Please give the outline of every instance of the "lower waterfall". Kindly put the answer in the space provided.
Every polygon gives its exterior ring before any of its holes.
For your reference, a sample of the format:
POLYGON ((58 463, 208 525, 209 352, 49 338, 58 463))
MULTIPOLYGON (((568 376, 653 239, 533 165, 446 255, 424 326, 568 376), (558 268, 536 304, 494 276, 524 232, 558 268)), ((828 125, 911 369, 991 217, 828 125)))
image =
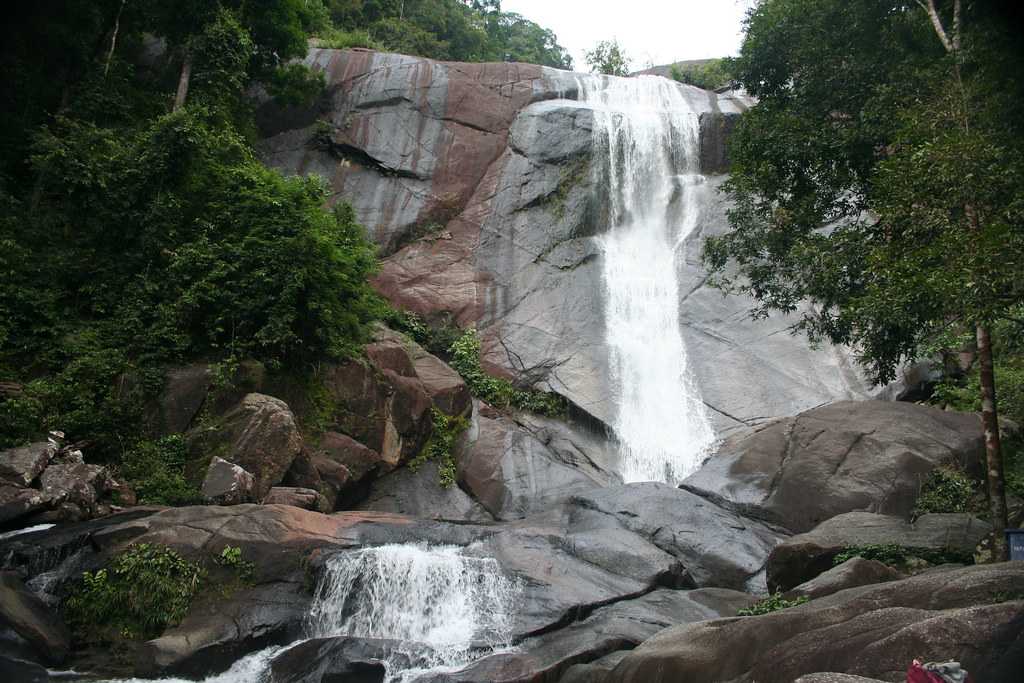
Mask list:
POLYGON ((594 111, 594 160, 595 186, 606 193, 607 230, 599 239, 603 255, 606 336, 612 380, 618 395, 618 410, 613 427, 621 445, 621 474, 625 482, 648 481, 677 483, 698 468, 716 439, 707 412, 692 378, 680 329, 678 261, 684 257, 685 238, 697 227, 701 209, 712 191, 700 173, 699 118, 687 101, 679 85, 662 77, 641 76, 632 78, 592 77, 580 80, 580 99, 594 111))
MULTIPOLYGON (((504 574, 498 562, 492 558, 469 556, 461 547, 414 544, 393 544, 341 553, 327 560, 305 623, 309 638, 351 636, 398 641, 383 663, 385 671, 384 683, 409 683, 425 673, 456 670, 480 658, 509 647, 520 583, 504 574)), ((305 641, 299 641, 288 646, 267 648, 238 660, 228 671, 206 678, 204 683, 273 683, 268 671, 275 656, 305 641)), ((141 678, 105 682, 110 683, 146 683, 141 678)), ((166 678, 161 683, 190 683, 182 679, 166 678)))

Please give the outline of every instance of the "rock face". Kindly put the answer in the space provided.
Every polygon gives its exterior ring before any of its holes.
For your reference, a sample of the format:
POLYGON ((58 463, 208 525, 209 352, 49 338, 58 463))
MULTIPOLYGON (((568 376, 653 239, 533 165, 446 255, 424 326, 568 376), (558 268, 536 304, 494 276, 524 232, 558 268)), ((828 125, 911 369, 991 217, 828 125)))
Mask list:
POLYGON ((1018 680, 1024 622, 1024 602, 993 602, 993 595, 1020 595, 1024 584, 1024 563, 1010 563, 965 568, 841 591, 805 605, 761 616, 718 620, 664 630, 627 655, 608 676, 594 679, 595 683, 741 682, 786 683, 825 669, 888 681, 901 680, 912 659, 959 660, 976 680, 1007 682, 1018 680))
POLYGON ((303 446, 303 441, 293 414, 284 401, 262 394, 252 393, 247 395, 215 425, 196 429, 188 435, 190 448, 194 452, 221 455, 222 459, 252 474, 254 479, 253 494, 258 500, 267 494, 270 488, 280 482, 303 446))
POLYGON ((902 518, 863 512, 852 512, 832 518, 809 532, 787 539, 773 549, 767 565, 767 579, 770 587, 786 590, 811 579, 830 568, 834 557, 844 549, 853 546, 894 544, 908 548, 952 553, 955 556, 971 556, 976 546, 992 529, 988 523, 965 513, 923 515, 912 524, 902 518))
MULTIPOLYGON (((324 73, 328 87, 324 100, 309 109, 283 111, 266 102, 257 113, 265 139, 259 144, 263 160, 287 173, 317 173, 331 181, 334 201, 349 200, 385 256, 376 286, 392 302, 434 321, 449 320, 480 329, 485 367, 535 387, 558 392, 590 416, 609 425, 618 411, 604 338, 602 254, 596 237, 605 229, 592 165, 593 111, 579 102, 582 80, 597 84, 600 78, 523 64, 451 64, 392 54, 313 49, 305 61, 324 73)), ((870 394, 844 351, 808 349, 805 340, 782 333, 794 320, 747 321, 747 301, 727 298, 708 288, 699 262, 700 240, 726 229, 724 198, 705 210, 680 259, 682 332, 698 384, 720 430, 727 431, 795 413, 840 398, 864 398, 870 394)), ((704 173, 717 174, 725 168, 724 140, 734 117, 750 104, 741 93, 716 94, 678 85, 706 134, 701 153, 704 173)))
POLYGON ((47 442, 41 442, 0 452, 0 479, 5 480, 18 487, 28 487, 43 471, 57 452, 57 448, 54 444, 47 442))
POLYGON ((70 648, 70 636, 64 625, 54 612, 27 589, 16 574, 9 572, 0 572, 0 624, 10 628, 34 647, 39 656, 52 663, 61 663, 66 657, 70 648))
POLYGON ((789 600, 800 597, 814 599, 846 589, 864 585, 883 583, 901 578, 900 572, 878 561, 855 557, 824 572, 818 576, 791 589, 783 596, 789 600))
POLYGON ((780 524, 794 532, 801 533, 838 514, 857 510, 909 516, 924 478, 938 464, 949 463, 976 469, 983 451, 981 424, 975 416, 906 403, 866 401, 862 402, 839 402, 783 419, 755 431, 728 439, 702 469, 684 483, 688 489, 734 504, 749 514, 780 524))

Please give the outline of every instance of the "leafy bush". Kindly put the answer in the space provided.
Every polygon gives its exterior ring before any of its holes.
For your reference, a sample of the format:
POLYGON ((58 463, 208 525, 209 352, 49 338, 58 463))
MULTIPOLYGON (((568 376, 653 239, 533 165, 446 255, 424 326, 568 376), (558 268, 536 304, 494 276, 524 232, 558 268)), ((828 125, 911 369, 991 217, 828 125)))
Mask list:
POLYGON ((694 64, 673 64, 670 68, 670 75, 673 80, 708 90, 714 90, 727 85, 733 80, 730 61, 726 59, 713 59, 694 64))
POLYGON ((241 547, 232 546, 228 545, 223 548, 220 554, 214 556, 214 562, 218 565, 229 569, 234 570, 237 579, 245 584, 251 583, 254 577, 256 568, 255 563, 244 559, 241 547))
POLYGON ((332 29, 315 39, 318 47, 330 49, 339 49, 362 48, 377 50, 385 50, 386 46, 380 41, 373 38, 366 29, 355 29, 348 31, 336 29, 332 29))
POLYGON ((781 592, 777 592, 747 608, 742 609, 737 612, 737 616, 753 616, 762 615, 808 603, 810 598, 806 596, 800 596, 792 600, 784 599, 781 592))
POLYGON ((907 547, 896 544, 867 544, 858 546, 848 546, 833 558, 833 565, 837 566, 855 557, 879 561, 884 564, 898 568, 907 567, 915 558, 933 565, 937 565, 949 563, 964 564, 974 564, 973 554, 956 550, 950 548, 940 549, 907 547))
POLYGON ((201 502, 202 498, 199 490, 186 479, 185 470, 188 459, 188 452, 184 438, 178 434, 173 434, 154 441, 142 441, 123 455, 120 468, 121 473, 136 493, 140 503, 177 506, 195 504, 201 502))
POLYGON ((108 640, 116 636, 131 639, 147 640, 157 637, 169 626, 177 625, 185 616, 207 573, 199 564, 186 561, 178 553, 164 546, 146 544, 130 545, 124 553, 116 557, 110 567, 93 572, 85 572, 80 582, 67 599, 64 606, 68 621, 78 639, 85 641, 108 640))
POLYGON ((414 470, 429 460, 439 462, 439 482, 442 487, 447 488, 454 484, 456 479, 456 465, 454 455, 454 450, 458 437, 468 428, 468 423, 463 416, 449 416, 432 407, 432 434, 420 453, 409 462, 409 466, 414 470))
POLYGON ((926 513, 946 513, 971 512, 975 511, 972 498, 975 492, 975 483, 961 471, 947 467, 939 467, 932 471, 923 483, 912 514, 914 518, 926 513))
POLYGON ((497 408, 505 408, 512 407, 549 416, 556 416, 564 414, 566 410, 566 402, 561 396, 552 393, 519 389, 506 380, 491 376, 484 372, 480 364, 480 341, 475 329, 470 328, 450 346, 451 365, 465 380, 473 395, 497 408))

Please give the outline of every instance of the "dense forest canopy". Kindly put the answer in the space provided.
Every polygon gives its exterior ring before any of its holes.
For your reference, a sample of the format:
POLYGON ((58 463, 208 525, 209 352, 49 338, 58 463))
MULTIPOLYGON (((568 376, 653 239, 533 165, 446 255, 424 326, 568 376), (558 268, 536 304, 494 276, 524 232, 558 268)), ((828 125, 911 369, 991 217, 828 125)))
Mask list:
POLYGON ((978 1, 764 0, 750 10, 741 54, 733 65, 736 77, 759 102, 742 119, 730 148, 734 169, 726 188, 736 204, 729 217, 734 232, 707 242, 705 258, 723 286, 754 296, 756 317, 778 310, 801 314, 799 327, 813 339, 852 345, 876 382, 894 380, 901 365, 944 349, 975 348, 977 401, 985 416, 992 518, 1006 523, 999 430, 996 424, 995 373, 1012 383, 1008 396, 1019 395, 1020 336, 1024 304, 1024 60, 1015 14, 999 3, 978 1))

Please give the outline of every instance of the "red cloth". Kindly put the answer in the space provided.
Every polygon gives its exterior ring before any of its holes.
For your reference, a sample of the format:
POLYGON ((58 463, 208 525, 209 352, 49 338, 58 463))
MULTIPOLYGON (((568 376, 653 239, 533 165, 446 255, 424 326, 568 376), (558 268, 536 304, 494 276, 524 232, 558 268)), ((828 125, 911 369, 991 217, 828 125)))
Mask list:
MULTIPOLYGON (((923 668, 916 660, 907 671, 906 678, 906 683, 945 683, 942 677, 923 668)), ((973 679, 968 673, 967 678, 967 683, 974 683, 973 679)))

